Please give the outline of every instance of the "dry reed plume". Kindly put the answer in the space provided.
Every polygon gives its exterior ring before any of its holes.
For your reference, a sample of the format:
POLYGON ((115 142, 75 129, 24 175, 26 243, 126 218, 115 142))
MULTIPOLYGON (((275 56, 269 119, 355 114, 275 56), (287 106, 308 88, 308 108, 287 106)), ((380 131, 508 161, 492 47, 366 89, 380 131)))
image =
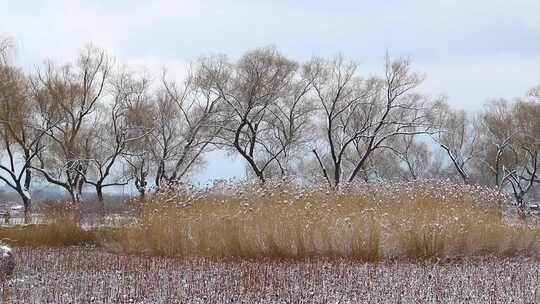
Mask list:
POLYGON ((54 204, 46 208, 43 215, 45 223, 0 228, 0 238, 5 240, 13 245, 20 246, 62 246, 79 245, 96 242, 96 232, 86 230, 81 227, 79 218, 74 210, 69 205, 61 204, 54 204))
POLYGON ((136 225, 121 230, 111 238, 103 239, 99 241, 116 251, 169 256, 241 257, 246 258, 274 257, 279 258, 337 257, 368 261, 390 258, 430 259, 489 254, 500 255, 535 255, 539 246, 540 230, 538 226, 515 222, 503 215, 504 197, 498 192, 488 188, 459 185, 443 182, 382 183, 347 186, 338 191, 287 185, 281 183, 267 184, 264 188, 253 185, 232 185, 228 187, 200 190, 188 188, 175 188, 158 192, 142 205, 136 225))
POLYGON ((10 240, 14 245, 57 246, 95 244, 116 252, 181 257, 207 257, 276 258, 301 259, 313 257, 347 258, 364 261, 399 258, 416 259, 449 259, 476 255, 535 256, 540 248, 540 226, 517 221, 504 213, 505 197, 498 192, 488 188, 460 185, 443 182, 416 182, 412 183, 382 183, 349 185, 333 192, 323 188, 298 186, 281 183, 270 183, 263 187, 247 184, 235 184, 207 189, 176 187, 154 193, 145 202, 133 201, 137 214, 130 222, 113 228, 101 226, 84 229, 72 210, 58 207, 49 208, 45 216, 47 224, 8 228, 0 227, 0 238, 10 240))

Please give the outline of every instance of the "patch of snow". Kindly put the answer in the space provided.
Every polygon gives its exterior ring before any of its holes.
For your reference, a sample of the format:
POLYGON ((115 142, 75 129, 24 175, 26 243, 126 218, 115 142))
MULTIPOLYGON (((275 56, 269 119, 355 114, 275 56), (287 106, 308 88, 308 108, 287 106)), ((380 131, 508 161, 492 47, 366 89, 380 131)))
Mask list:
POLYGON ((24 209, 24 206, 20 205, 15 205, 17 206, 12 206, 11 209, 13 211, 19 211, 24 209))
POLYGON ((0 245, 0 252, 1 256, 5 258, 11 256, 12 254, 12 250, 9 246, 5 245, 0 245))
POLYGON ((29 200, 31 200, 31 195, 27 188, 25 186, 23 189, 23 195, 29 200))

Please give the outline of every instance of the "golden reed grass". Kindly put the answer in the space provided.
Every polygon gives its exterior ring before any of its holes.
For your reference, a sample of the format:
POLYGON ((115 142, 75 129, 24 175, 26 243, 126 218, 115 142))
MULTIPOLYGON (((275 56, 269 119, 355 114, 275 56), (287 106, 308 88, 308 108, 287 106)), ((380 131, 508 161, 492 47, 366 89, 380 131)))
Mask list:
POLYGON ((522 223, 504 215, 505 197, 495 190, 478 186, 459 185, 446 182, 424 181, 409 183, 377 183, 348 185, 337 191, 330 191, 323 187, 311 187, 282 183, 269 183, 263 187, 249 184, 235 184, 207 189, 174 187, 154 193, 143 202, 134 202, 138 210, 134 224, 115 228, 96 228, 84 231, 69 212, 55 210, 49 213, 50 224, 17 228, 0 228, 0 238, 9 238, 17 244, 57 246, 92 243, 116 252, 181 257, 199 256, 206 257, 277 258, 300 259, 312 257, 333 257, 369 261, 398 258, 419 259, 443 259, 479 255, 536 255, 540 246, 540 226, 522 223))
POLYGON ((6 227, 0 228, 0 238, 14 245, 21 246, 65 246, 86 244, 95 242, 95 232, 85 230, 81 227, 79 219, 76 212, 66 204, 55 204, 47 207, 44 211, 43 215, 46 223, 42 224, 33 224, 20 226, 6 227))
POLYGON ((114 242, 108 241, 109 245, 119 251, 169 256, 239 257, 248 258, 273 257, 277 258, 342 257, 372 262, 383 258, 409 258, 413 259, 446 258, 485 254, 506 255, 534 255, 539 247, 540 227, 514 222, 503 214, 504 196, 489 188, 459 185, 443 182, 416 182, 412 183, 382 183, 347 186, 338 191, 329 191, 324 188, 294 186, 281 183, 274 183, 261 187, 254 185, 234 185, 230 187, 201 190, 182 188, 159 191, 142 205, 137 226, 121 231, 114 242))

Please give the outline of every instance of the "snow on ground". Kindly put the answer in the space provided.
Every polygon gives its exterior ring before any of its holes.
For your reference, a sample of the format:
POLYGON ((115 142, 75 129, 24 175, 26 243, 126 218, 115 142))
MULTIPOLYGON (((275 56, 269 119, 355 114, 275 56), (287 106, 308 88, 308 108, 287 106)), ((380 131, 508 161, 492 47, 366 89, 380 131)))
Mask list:
POLYGON ((65 248, 15 248, 17 266, 14 277, 1 285, 0 293, 3 302, 12 303, 436 303, 540 303, 540 291, 537 285, 540 279, 539 261, 523 258, 476 258, 448 263, 424 262, 388 262, 377 264, 366 264, 343 260, 279 261, 274 260, 258 261, 224 261, 201 259, 180 260, 168 258, 115 255, 96 248, 69 247, 65 248))

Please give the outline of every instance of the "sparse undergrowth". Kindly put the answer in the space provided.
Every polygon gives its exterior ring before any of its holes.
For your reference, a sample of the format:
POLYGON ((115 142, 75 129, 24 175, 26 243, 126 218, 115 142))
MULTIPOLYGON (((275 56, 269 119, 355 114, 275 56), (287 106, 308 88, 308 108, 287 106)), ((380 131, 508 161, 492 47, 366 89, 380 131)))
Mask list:
POLYGON ((504 215, 502 207, 505 198, 498 192, 488 188, 459 185, 442 182, 415 182, 394 184, 382 183, 347 186, 337 191, 329 191, 324 188, 311 188, 274 183, 267 184, 264 188, 256 185, 233 185, 210 189, 197 189, 186 187, 175 187, 155 193, 144 202, 136 203, 138 214, 132 224, 114 228, 99 227, 89 230, 81 229, 72 213, 62 209, 49 213, 50 224, 20 228, 0 228, 0 237, 12 239, 17 245, 34 245, 57 246, 84 244, 94 244, 115 252, 180 257, 221 257, 301 259, 315 257, 346 258, 363 261, 403 258, 410 259, 452 259, 467 256, 487 255, 508 256, 523 255, 536 258, 540 244, 540 226, 518 222, 504 215))

